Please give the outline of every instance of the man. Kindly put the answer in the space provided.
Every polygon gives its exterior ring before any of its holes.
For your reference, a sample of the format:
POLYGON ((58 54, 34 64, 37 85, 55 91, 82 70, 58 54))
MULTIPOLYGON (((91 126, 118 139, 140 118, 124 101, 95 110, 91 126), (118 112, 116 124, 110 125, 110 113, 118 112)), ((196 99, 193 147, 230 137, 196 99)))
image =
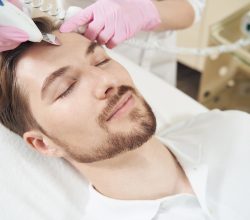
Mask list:
POLYGON ((191 220, 210 219, 249 219, 250 213, 248 206, 250 199, 250 176, 248 170, 249 165, 250 139, 249 133, 250 125, 250 116, 246 113, 235 111, 211 111, 170 127, 161 133, 159 137, 154 136, 156 124, 154 115, 150 107, 136 89, 127 71, 118 63, 110 58, 100 46, 75 33, 60 33, 42 19, 38 24, 42 32, 54 32, 62 43, 59 47, 41 43, 35 44, 27 43, 10 52, 3 53, 1 64, 1 103, 0 119, 4 125, 24 138, 29 145, 45 155, 55 157, 61 157, 67 160, 80 171, 89 181, 90 196, 83 219, 132 219, 136 220, 159 219, 187 219, 191 220))

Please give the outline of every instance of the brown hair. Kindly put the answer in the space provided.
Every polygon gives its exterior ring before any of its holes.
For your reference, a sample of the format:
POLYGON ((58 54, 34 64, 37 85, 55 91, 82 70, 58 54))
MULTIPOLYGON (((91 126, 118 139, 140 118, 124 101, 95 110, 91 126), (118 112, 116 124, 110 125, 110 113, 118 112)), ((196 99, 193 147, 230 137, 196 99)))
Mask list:
MULTIPOLYGON (((6 127, 12 131, 16 133, 22 137, 24 133, 32 128, 43 130, 36 121, 33 116, 30 110, 26 92, 25 90, 18 85, 16 77, 16 67, 19 60, 27 49, 36 43, 30 42, 26 42, 21 44, 16 48, 12 50, 8 51, 2 52, 0 59, 0 122, 6 127)), ((33 19, 35 23, 41 32, 48 33, 58 29, 58 25, 57 25, 49 19, 44 17, 43 17, 33 19)))

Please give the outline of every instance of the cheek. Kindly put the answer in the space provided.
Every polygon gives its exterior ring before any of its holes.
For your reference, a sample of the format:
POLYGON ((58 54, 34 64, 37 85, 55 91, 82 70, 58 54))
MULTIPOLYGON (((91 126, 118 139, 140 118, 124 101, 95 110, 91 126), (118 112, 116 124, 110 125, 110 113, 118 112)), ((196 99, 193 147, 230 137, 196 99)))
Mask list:
POLYGON ((62 100, 51 108, 50 109, 46 117, 51 128, 57 128, 58 132, 62 134, 68 134, 72 132, 76 133, 80 132, 81 133, 86 133, 88 130, 88 125, 94 126, 95 122, 94 116, 91 112, 90 106, 85 104, 86 103, 80 100, 77 97, 71 98, 68 97, 64 99, 66 100, 62 100))
POLYGON ((43 127, 50 136, 55 137, 72 145, 73 146, 77 146, 81 143, 86 143, 92 137, 96 137, 99 131, 99 129, 95 120, 91 114, 91 111, 86 111, 82 109, 82 106, 70 106, 62 105, 59 111, 55 108, 50 110, 47 115, 43 115, 43 127))
POLYGON ((115 61, 113 61, 114 63, 113 67, 112 65, 112 69, 111 71, 115 74, 117 75, 119 73, 120 80, 122 83, 120 84, 126 85, 124 84, 129 85, 134 87, 135 86, 133 81, 129 73, 122 65, 115 61))
POLYGON ((66 141, 76 147, 79 143, 93 143, 96 141, 96 137, 103 137, 103 131, 97 122, 97 118, 100 113, 97 108, 92 108, 96 105, 87 93, 83 94, 78 91, 73 91, 75 92, 49 107, 42 112, 46 112, 42 116, 41 125, 51 136, 59 138, 66 141))

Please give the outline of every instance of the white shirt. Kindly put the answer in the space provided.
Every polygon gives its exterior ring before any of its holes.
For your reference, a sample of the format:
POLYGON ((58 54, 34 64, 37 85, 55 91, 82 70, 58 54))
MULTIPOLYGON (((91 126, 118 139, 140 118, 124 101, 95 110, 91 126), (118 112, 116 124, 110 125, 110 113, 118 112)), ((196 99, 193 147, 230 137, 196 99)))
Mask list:
POLYGON ((89 195, 89 199, 83 219, 88 220, 165 220, 169 219, 174 220, 205 220, 209 219, 220 220, 250 220, 250 174, 249 170, 250 166, 250 115, 246 113, 238 111, 224 111, 214 110, 207 113, 203 113, 189 120, 182 122, 170 127, 158 134, 158 137, 176 157, 186 174, 196 195, 186 194, 179 194, 155 200, 118 200, 107 197, 99 193, 90 186, 89 195))

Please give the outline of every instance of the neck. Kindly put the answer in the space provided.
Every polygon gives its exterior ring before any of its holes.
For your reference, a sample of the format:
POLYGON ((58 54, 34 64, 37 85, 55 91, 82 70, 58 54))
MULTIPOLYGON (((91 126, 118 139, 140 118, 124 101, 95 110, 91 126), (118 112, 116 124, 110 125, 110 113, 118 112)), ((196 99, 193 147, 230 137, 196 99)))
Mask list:
POLYGON ((191 193, 192 191, 187 179, 182 169, 179 164, 171 153, 160 141, 153 137, 147 142, 137 149, 135 150, 120 154, 114 158, 106 160, 87 164, 74 162, 70 161, 90 182, 95 188, 99 192, 106 196, 117 199, 139 200, 152 199, 157 199, 166 196, 184 192, 191 193))

